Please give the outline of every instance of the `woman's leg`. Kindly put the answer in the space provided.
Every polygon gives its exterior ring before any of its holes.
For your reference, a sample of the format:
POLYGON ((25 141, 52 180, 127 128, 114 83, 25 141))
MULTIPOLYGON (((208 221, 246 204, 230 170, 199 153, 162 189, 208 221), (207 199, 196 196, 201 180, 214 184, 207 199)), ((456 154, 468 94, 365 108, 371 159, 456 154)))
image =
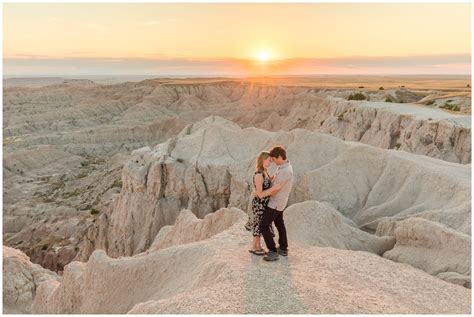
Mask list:
POLYGON ((253 250, 259 250, 261 248, 260 243, 260 237, 258 236, 253 236, 252 247, 253 250))
POLYGON ((258 250, 262 249, 261 242, 261 236, 255 236, 254 238, 256 242, 255 245, 257 250, 258 250))

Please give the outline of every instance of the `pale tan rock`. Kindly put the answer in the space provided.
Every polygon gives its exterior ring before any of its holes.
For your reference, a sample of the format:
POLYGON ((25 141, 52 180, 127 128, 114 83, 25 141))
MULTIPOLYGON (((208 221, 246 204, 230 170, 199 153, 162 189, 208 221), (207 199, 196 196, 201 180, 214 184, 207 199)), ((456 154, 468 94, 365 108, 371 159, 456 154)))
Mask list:
POLYGON ((176 245, 189 243, 206 239, 229 228, 235 223, 240 220, 245 219, 246 216, 244 212, 236 208, 226 209, 228 208, 222 208, 213 213, 206 215, 203 219, 199 219, 189 210, 185 210, 181 211, 173 226, 163 227, 158 234, 150 247, 153 251, 169 247, 176 245))
POLYGON ((412 217, 395 223, 393 231, 396 242, 394 248, 384 253, 384 257, 394 261, 407 263, 423 270, 433 275, 460 285, 470 286, 471 264, 470 256, 471 252, 471 240, 470 236, 446 227, 440 224, 422 218, 412 217))
POLYGON ((288 234, 289 240, 304 246, 332 247, 342 249, 366 251, 381 255, 386 251, 392 248, 395 243, 395 239, 389 236, 381 237, 370 234, 362 231, 349 219, 345 217, 328 203, 323 203, 316 201, 307 201, 299 203, 293 204, 284 211, 284 218, 288 234))
POLYGON ((367 252, 342 250, 326 247, 303 247, 294 242, 289 256, 272 263, 264 262, 262 258, 248 253, 249 234, 243 227, 245 218, 231 227, 207 239, 185 244, 180 244, 131 257, 110 258, 101 250, 96 250, 77 276, 66 275, 58 286, 41 284, 34 306, 34 312, 103 313, 240 313, 396 313, 470 313, 470 290, 461 286, 445 282, 411 266, 393 262, 367 252), (72 301, 75 305, 63 305, 72 301))
POLYGON ((461 285, 468 288, 471 288, 471 277, 470 275, 466 275, 460 274, 456 272, 442 272, 436 275, 436 277, 446 281, 457 285, 461 285))
POLYGON ((52 314, 56 313, 69 314, 76 312, 82 302, 83 293, 87 291, 83 289, 84 285, 84 272, 87 264, 74 261, 66 266, 61 280, 49 280, 42 284, 37 290, 36 296, 32 306, 32 311, 36 314, 44 314, 48 313, 52 314), (60 281, 68 281, 65 283, 60 281), (50 309, 54 306, 54 309, 50 309))
POLYGON ((348 149, 322 167, 304 173, 295 188, 295 201, 309 200, 328 201, 337 209, 360 226, 375 231, 380 220, 390 217, 395 217, 399 218, 412 215, 424 214, 454 229, 470 234, 470 193, 471 189, 470 178, 470 166, 466 166, 392 150, 388 151, 361 145, 352 144, 348 149))
POLYGON ((45 281, 56 281, 59 277, 53 272, 43 268, 37 264, 31 263, 28 256, 19 250, 5 246, 3 246, 3 312, 9 314, 24 314, 31 313, 31 305, 35 296, 38 286, 45 281))

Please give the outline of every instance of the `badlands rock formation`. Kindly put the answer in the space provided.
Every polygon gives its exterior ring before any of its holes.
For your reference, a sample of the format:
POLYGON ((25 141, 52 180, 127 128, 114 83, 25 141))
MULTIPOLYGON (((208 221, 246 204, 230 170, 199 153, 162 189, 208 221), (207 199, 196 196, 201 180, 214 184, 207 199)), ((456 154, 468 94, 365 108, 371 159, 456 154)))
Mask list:
MULTIPOLYGON (((358 88, 353 79, 332 82, 326 79, 282 79, 254 80, 197 79, 187 80, 158 79, 112 84, 99 84, 91 81, 56 78, 49 80, 8 80, 4 90, 4 165, 5 181, 4 228, 6 244, 25 251, 33 261, 53 270, 61 271, 64 265, 76 257, 84 233, 91 224, 98 225, 98 216, 105 211, 120 190, 123 156, 140 147, 152 147, 175 136, 186 126, 212 115, 223 117, 243 127, 255 127, 273 131, 288 131, 299 128, 331 134, 345 140, 360 142, 387 149, 396 149, 465 164, 470 162, 470 117, 438 109, 426 99, 448 96, 451 103, 458 103, 461 93, 465 107, 471 108, 469 91, 458 88, 467 86, 462 80, 449 78, 440 85, 431 79, 391 78, 364 78, 367 88, 358 88), (360 91, 367 95, 371 101, 346 101, 348 95, 360 91), (383 102, 389 94, 394 103, 383 102), (403 81, 413 89, 402 88, 403 81), (381 80, 386 89, 378 90, 381 80), (417 101, 422 105, 406 104, 417 101), (33 158, 43 164, 35 164, 33 158)), ((221 198, 210 210, 192 209, 201 216, 224 206, 227 193, 221 193, 221 198)), ((175 214, 163 219, 164 224, 173 223, 175 214)), ((81 253, 78 258, 87 259, 81 253)))
POLYGON ((41 145, 26 149, 22 149, 10 154, 5 154, 3 158, 4 182, 4 209, 3 223, 4 243, 22 250, 27 253, 32 261, 54 271, 61 271, 65 265, 74 259, 79 249, 78 245, 82 242, 85 230, 95 221, 101 209, 110 204, 111 200, 120 190, 120 176, 122 167, 121 158, 109 159, 107 163, 97 162, 98 159, 73 155, 50 145, 41 145))
MULTIPOLYGON (((304 128, 330 133, 347 140, 358 141, 387 149, 398 148, 404 151, 431 156, 454 162, 470 163, 470 116, 462 116, 421 105, 405 104, 417 101, 416 97, 408 98, 399 96, 418 95, 405 89, 385 92, 393 95, 394 100, 406 103, 390 103, 374 97, 373 102, 347 101, 345 96, 351 91, 325 90, 303 87, 270 86, 241 81, 219 81, 204 83, 171 83, 167 80, 155 79, 140 82, 105 85, 67 81, 61 84, 37 88, 10 87, 4 91, 4 132, 6 148, 10 150, 40 144, 55 145, 74 154, 98 155, 129 151, 142 146, 152 146, 174 135, 186 125, 211 115, 217 115, 238 123, 242 127, 259 127, 270 130, 304 128)), ((371 93, 378 96, 380 91, 371 93)))
POLYGON ((102 86, 89 80, 53 80, 50 86, 6 87, 4 93, 4 243, 24 251, 32 261, 64 275, 59 280, 56 274, 34 265, 18 250, 4 248, 4 274, 12 290, 4 294, 4 307, 10 312, 27 312, 34 297, 33 313, 470 313, 471 184, 470 173, 470 118, 436 108, 446 99, 460 103, 463 113, 470 113, 470 95, 389 87, 382 91, 366 89, 321 89, 313 87, 272 85, 243 81, 208 80, 195 83, 165 79, 102 86), (249 206, 256 153, 276 144, 286 145, 295 173, 295 182, 285 214, 290 243, 290 257, 268 264, 247 252, 251 237, 243 227, 249 206), (348 94, 362 91, 371 101, 346 101, 348 94), (389 96, 394 102, 382 102, 389 96))
MULTIPOLYGON (((471 242, 470 117, 438 109, 447 94, 440 91, 424 92, 394 87, 379 91, 367 89, 321 89, 312 87, 272 85, 243 81, 208 80, 196 83, 163 79, 103 86, 88 80, 68 80, 44 87, 9 87, 4 89, 4 243, 24 251, 32 261, 64 275, 60 280, 53 279, 40 285, 33 306, 34 312, 226 313, 470 313, 470 246, 471 242), (286 145, 296 175, 286 214, 291 256, 269 266, 247 252, 250 236, 243 228, 249 206, 255 155, 275 144, 286 145), (361 90, 371 101, 346 101, 348 93, 361 90), (390 95, 394 102, 383 102, 390 95)), ((470 94, 452 100, 464 102, 461 112, 470 113, 470 94)), ((9 306, 12 311, 28 311, 28 303, 19 302, 21 307, 9 306)), ((9 266, 3 276, 16 272, 9 266)))
MULTIPOLYGON (((251 128, 241 129, 234 123, 221 118, 211 116, 202 121, 188 126, 175 137, 151 149, 147 147, 135 150, 123 170, 122 178, 123 186, 119 196, 90 228, 77 259, 86 261, 94 249, 103 249, 112 257, 135 255, 148 249, 162 227, 174 224, 181 209, 190 209, 200 218, 222 207, 235 207, 247 211, 251 194, 251 179, 256 153, 277 144, 286 145, 295 172, 295 184, 288 204, 313 200, 330 203, 319 208, 320 212, 314 212, 311 204, 300 206, 296 212, 301 219, 311 219, 311 227, 316 223, 327 229, 314 231, 321 232, 335 230, 347 233, 347 240, 334 242, 322 236, 299 236, 299 244, 304 245, 309 241, 315 245, 367 251, 380 254, 392 248, 398 233, 393 227, 411 217, 424 218, 428 226, 442 226, 462 236, 460 248, 464 251, 451 259, 449 265, 433 268, 414 264, 431 259, 431 252, 420 252, 425 246, 419 245, 419 252, 413 252, 413 248, 401 248, 402 240, 398 242, 394 251, 383 256, 391 259, 412 264, 434 275, 451 272, 463 275, 467 286, 470 274, 465 265, 471 261, 466 255, 466 243, 470 244, 471 211, 470 198, 470 166, 452 163, 395 150, 385 150, 358 143, 342 141, 335 137, 302 129, 295 129, 289 132, 273 132, 251 128), (362 232, 354 233, 359 228, 386 236, 381 239, 362 232)), ((426 245, 434 245, 437 252, 445 248, 445 241, 437 243, 437 235, 425 235, 426 245)), ((413 227, 414 239, 426 230, 421 227, 413 227)), ((288 224, 296 228, 299 224, 288 224)), ((288 214, 293 212, 290 205, 288 214)))
MULTIPOLYGON (((264 262, 261 258, 248 253, 249 235, 243 227, 247 215, 235 209, 222 209, 203 220, 197 220, 187 211, 181 212, 176 227, 165 227, 165 235, 158 234, 156 245, 166 236, 166 246, 152 249, 149 253, 115 259, 108 257, 102 249, 94 251, 87 263, 73 262, 66 267, 62 281, 49 281, 39 285, 33 306, 33 313, 189 313, 235 314, 316 313, 470 313, 470 290, 461 286, 448 283, 405 264, 396 263, 367 252, 334 249, 330 247, 323 248, 293 243, 290 250, 290 256, 273 263, 264 262), (202 237, 203 232, 216 232, 211 236, 202 237)), ((337 231, 327 231, 327 238, 342 241, 347 238, 337 231)), ((313 231, 308 232, 305 226, 300 232, 304 235, 311 235, 313 231)), ((314 202, 314 208, 328 208, 323 204, 314 202)), ((297 211, 299 203, 292 206, 297 211)), ((299 215, 294 211, 290 217, 299 215)))
POLYGON ((3 246, 3 312, 7 314, 23 314, 31 312, 31 305, 37 289, 40 284, 45 281, 56 281, 58 277, 55 273, 41 267, 40 265, 31 263, 27 255, 19 250, 3 246))

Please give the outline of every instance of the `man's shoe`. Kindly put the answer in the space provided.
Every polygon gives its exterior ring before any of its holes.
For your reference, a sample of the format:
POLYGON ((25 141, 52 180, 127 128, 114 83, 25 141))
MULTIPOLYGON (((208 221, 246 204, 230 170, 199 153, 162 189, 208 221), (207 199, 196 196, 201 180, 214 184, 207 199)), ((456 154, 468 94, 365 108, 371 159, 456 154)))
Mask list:
POLYGON ((288 256, 288 250, 283 250, 279 248, 276 250, 278 250, 278 254, 282 255, 283 256, 288 256))
POLYGON ((274 261, 279 259, 279 257, 278 253, 273 251, 269 250, 267 255, 262 258, 266 261, 274 261))

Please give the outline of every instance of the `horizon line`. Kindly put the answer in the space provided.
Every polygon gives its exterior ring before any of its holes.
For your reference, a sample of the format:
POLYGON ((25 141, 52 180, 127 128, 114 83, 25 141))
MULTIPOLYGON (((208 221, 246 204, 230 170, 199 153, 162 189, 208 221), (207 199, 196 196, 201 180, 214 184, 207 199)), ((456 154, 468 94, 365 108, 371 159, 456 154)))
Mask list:
POLYGON ((30 74, 3 74, 3 79, 24 78, 49 78, 82 77, 144 77, 154 77, 158 78, 175 77, 185 78, 190 77, 197 78, 195 77, 216 78, 262 78, 289 77, 304 77, 327 76, 472 76, 472 73, 465 74, 461 73, 439 73, 435 74, 431 73, 382 73, 376 74, 356 73, 358 74, 350 73, 316 73, 314 74, 287 74, 257 75, 242 75, 220 74, 183 74, 185 75, 177 74, 30 74))

